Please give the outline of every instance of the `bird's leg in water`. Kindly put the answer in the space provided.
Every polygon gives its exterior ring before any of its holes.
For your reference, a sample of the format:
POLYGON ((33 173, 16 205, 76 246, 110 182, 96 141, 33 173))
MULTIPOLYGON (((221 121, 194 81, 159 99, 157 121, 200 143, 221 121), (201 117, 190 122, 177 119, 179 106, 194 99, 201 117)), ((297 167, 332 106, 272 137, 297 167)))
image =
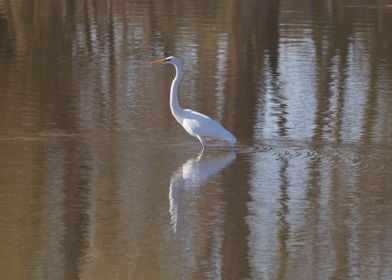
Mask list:
POLYGON ((203 147, 202 152, 205 150, 206 146, 204 140, 199 136, 197 136, 197 137, 201 143, 202 145, 202 149, 203 147))

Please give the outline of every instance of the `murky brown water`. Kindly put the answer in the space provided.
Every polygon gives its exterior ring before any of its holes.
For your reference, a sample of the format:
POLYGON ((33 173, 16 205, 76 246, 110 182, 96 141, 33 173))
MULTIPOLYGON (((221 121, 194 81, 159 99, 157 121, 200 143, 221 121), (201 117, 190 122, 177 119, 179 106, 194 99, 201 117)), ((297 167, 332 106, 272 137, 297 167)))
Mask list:
POLYGON ((392 279, 392 2, 387 0, 373 1, 291 0, 237 1, 232 0, 204 1, 56 1, 0 0, 0 252, 0 279, 392 279), (239 138, 236 150, 208 150, 201 154, 199 141, 187 135, 171 116, 168 103, 168 93, 173 71, 170 66, 153 66, 147 62, 165 55, 177 55, 184 63, 181 103, 185 106, 207 114, 221 122, 239 138))

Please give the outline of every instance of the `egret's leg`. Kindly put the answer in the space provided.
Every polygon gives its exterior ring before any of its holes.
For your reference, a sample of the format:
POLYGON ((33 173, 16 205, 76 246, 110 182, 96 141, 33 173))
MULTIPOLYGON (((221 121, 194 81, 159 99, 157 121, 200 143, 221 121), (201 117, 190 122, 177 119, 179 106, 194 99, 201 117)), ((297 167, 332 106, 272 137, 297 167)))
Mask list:
POLYGON ((206 146, 204 140, 199 136, 197 136, 197 137, 201 143, 202 145, 202 152, 205 150, 206 146))

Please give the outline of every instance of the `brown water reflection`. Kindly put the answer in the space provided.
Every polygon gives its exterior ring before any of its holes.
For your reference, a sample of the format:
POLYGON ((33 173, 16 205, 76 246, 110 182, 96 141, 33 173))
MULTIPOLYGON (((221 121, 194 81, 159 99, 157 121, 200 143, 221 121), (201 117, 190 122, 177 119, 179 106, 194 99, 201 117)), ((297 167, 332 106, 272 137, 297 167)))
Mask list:
POLYGON ((392 54, 392 10, 390 1, 341 1, 325 0, 237 1, 229 0, 207 1, 0 1, 0 249, 4 256, 0 261, 1 279, 366 279, 389 279, 392 274, 392 184, 392 142, 392 54), (199 143, 184 132, 172 118, 168 104, 168 91, 174 70, 168 67, 151 67, 147 61, 168 54, 178 56, 184 63, 184 76, 181 88, 182 105, 207 114, 221 122, 237 136, 239 144, 234 151, 216 150, 199 154, 199 143))

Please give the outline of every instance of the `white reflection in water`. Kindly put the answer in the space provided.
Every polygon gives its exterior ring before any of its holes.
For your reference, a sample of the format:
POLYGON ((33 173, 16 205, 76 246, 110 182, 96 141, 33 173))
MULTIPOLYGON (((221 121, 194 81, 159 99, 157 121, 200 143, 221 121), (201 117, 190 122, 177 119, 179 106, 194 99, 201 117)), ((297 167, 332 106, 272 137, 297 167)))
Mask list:
POLYGON ((215 153, 208 151, 201 152, 197 157, 190 158, 173 173, 170 183, 170 190, 169 194, 171 223, 173 228, 174 233, 176 233, 181 220, 181 215, 185 214, 185 208, 184 213, 181 210, 179 205, 185 206, 190 204, 180 203, 182 199, 186 199, 189 195, 194 196, 197 190, 197 187, 206 182, 207 180, 216 175, 231 163, 233 162, 236 157, 236 153, 232 151, 220 153, 215 153))
POLYGON ((303 246, 304 241, 301 234, 305 228, 306 220, 305 211, 309 207, 306 195, 306 186, 310 175, 308 166, 310 159, 306 151, 302 150, 292 154, 296 156, 290 156, 292 151, 280 153, 271 149, 271 152, 256 154, 253 160, 250 194, 251 200, 248 204, 250 214, 247 219, 249 227, 249 260, 253 278, 259 280, 261 276, 269 274, 278 276, 284 274, 289 261, 290 251, 297 250, 303 246))
POLYGON ((312 134, 316 101, 314 91, 316 83, 315 76, 314 61, 308 56, 314 52, 314 49, 310 42, 306 41, 288 45, 284 44, 279 48, 279 67, 276 71, 270 64, 271 57, 266 53, 259 80, 259 89, 260 93, 257 107, 256 124, 255 122, 256 137, 260 139, 271 138, 278 136, 284 137, 287 136, 293 139, 311 138, 312 134))
POLYGON ((223 116, 223 112, 225 101, 225 93, 228 59, 228 38, 227 34, 220 34, 217 42, 218 48, 217 46, 216 65, 216 73, 215 77, 216 81, 215 95, 217 100, 216 112, 217 120, 222 121, 223 116))
POLYGON ((286 151, 272 149, 252 156, 252 162, 250 182, 250 200, 248 204, 249 214, 247 221, 249 228, 248 242, 249 246, 249 263, 252 279, 261 279, 267 275, 274 275, 277 280, 289 274, 292 279, 317 279, 316 275, 323 275, 323 279, 333 278, 334 273, 338 270, 345 273, 355 279, 360 278, 362 264, 373 268, 372 274, 388 274, 382 263, 384 253, 379 244, 385 239, 382 235, 385 225, 374 220, 371 211, 376 211, 376 216, 382 217, 382 211, 373 206, 368 207, 365 197, 377 200, 379 205, 383 204, 381 196, 369 190, 366 180, 369 168, 368 164, 375 162, 364 155, 368 152, 364 149, 357 150, 348 147, 334 151, 320 150, 314 153, 304 150, 291 147, 286 151), (351 174, 351 176, 342 176, 342 174, 351 174))
POLYGON ((345 140, 356 141, 360 140, 362 133, 361 128, 364 121, 365 112, 367 95, 368 95, 370 73, 367 72, 370 70, 368 59, 365 55, 359 55, 356 53, 358 48, 363 48, 360 43, 350 45, 348 60, 347 78, 345 82, 345 88, 343 113, 342 124, 342 133, 341 137, 345 140))

